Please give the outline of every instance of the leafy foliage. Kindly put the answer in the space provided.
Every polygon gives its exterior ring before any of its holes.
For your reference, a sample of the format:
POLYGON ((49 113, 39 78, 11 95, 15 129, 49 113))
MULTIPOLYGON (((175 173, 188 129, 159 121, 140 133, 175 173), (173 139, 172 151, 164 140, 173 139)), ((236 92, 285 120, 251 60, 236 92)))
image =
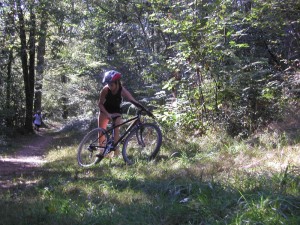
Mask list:
MULTIPOLYGON (((43 12, 47 11, 47 33, 44 72, 38 82, 42 84, 42 105, 44 113, 57 118, 88 114, 97 112, 97 93, 101 87, 99 76, 107 69, 118 69, 124 74, 124 83, 135 95, 138 99, 150 99, 162 120, 172 126, 176 124, 187 129, 196 129, 204 132, 210 127, 223 126, 230 134, 246 136, 269 121, 279 119, 286 100, 297 97, 296 87, 291 81, 293 76, 299 69, 299 3, 291 0, 285 1, 264 1, 260 0, 244 1, 215 0, 209 1, 163 1, 159 0, 145 1, 89 1, 66 0, 49 2, 40 1, 36 3, 37 28, 42 21, 43 12)), ((2 31, 1 43, 5 43, 1 50, 1 94, 1 123, 5 126, 17 126, 24 125, 25 94, 20 94, 24 88, 20 79, 20 55, 18 49, 20 42, 18 38, 14 19, 15 11, 13 1, 4 1, 0 14, 2 31), (7 118, 11 111, 18 112, 19 117, 7 118), (15 99, 12 90, 17 90, 15 99), (14 104, 16 98, 20 103, 14 104)), ((29 8, 24 7, 25 18, 29 18, 29 8)))

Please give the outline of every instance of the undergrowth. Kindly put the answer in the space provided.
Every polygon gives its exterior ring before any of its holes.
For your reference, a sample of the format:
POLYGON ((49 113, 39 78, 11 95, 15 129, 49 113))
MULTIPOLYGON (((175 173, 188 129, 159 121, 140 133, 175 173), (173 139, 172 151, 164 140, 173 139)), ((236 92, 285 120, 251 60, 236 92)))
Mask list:
POLYGON ((76 161, 76 152, 82 133, 73 131, 59 133, 46 158, 48 162, 41 171, 16 177, 16 186, 0 193, 0 224, 74 224, 86 225, 95 224, 162 224, 166 225, 183 224, 286 224, 295 225, 300 224, 300 184, 299 143, 289 144, 284 136, 264 133, 258 139, 242 141, 231 138, 220 132, 216 133, 209 133, 203 137, 170 132, 164 134, 163 145, 159 155, 155 161, 149 162, 140 162, 132 166, 126 166, 122 159, 104 160, 98 165, 88 169, 79 168, 76 161))

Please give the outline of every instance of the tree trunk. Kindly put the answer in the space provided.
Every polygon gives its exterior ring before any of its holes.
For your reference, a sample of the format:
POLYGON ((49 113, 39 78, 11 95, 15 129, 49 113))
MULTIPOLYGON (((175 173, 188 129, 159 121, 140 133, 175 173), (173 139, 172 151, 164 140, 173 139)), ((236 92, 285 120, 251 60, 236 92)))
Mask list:
MULTIPOLYGON (((61 98, 62 104, 62 108, 63 112, 62 113, 62 117, 63 119, 67 119, 68 117, 69 112, 68 109, 68 97, 65 95, 64 94, 61 98)), ((67 77, 65 75, 61 75, 61 81, 64 86, 68 81, 67 77)))
MULTIPOLYGON (((12 84, 11 86, 12 80, 12 69, 13 51, 11 50, 9 50, 9 55, 7 69, 7 76, 6 83, 7 81, 6 92, 6 110, 9 111, 10 111, 11 107, 11 94, 12 84)), ((12 127, 13 125, 13 123, 12 116, 8 116, 10 117, 6 117, 6 126, 8 127, 12 127)))
MULTIPOLYGON (((11 103, 12 83, 12 74, 13 54, 13 50, 11 47, 9 48, 5 47, 2 51, 4 51, 8 56, 7 67, 6 88, 6 96, 5 103, 6 111, 8 112, 6 118, 6 126, 8 127, 12 127, 13 125, 13 118, 11 110, 11 103)), ((8 15, 7 13, 7 20, 5 24, 5 27, 4 32, 6 37, 11 36, 12 38, 15 34, 13 27, 15 27, 14 15, 16 14, 9 13, 8 15)), ((11 46, 13 45, 13 39, 11 39, 7 42, 9 43, 5 43, 5 46, 11 46)), ((10 11, 14 12, 14 10, 12 6, 10 11)))
POLYGON ((30 6, 30 26, 29 47, 30 47, 29 51, 29 55, 30 59, 28 64, 27 48, 26 43, 26 39, 25 22, 20 0, 16 0, 19 20, 20 37, 21 47, 21 55, 22 69, 24 81, 25 90, 26 106, 25 125, 25 129, 31 132, 33 132, 32 122, 33 108, 34 83, 34 66, 35 58, 34 60, 35 54, 35 16, 33 10, 33 5, 30 6))
POLYGON ((37 51, 37 64, 36 71, 35 92, 35 96, 34 107, 35 111, 43 109, 42 108, 42 91, 43 85, 44 65, 44 60, 46 44, 47 24, 48 22, 47 13, 44 8, 42 15, 40 27, 38 44, 37 51))

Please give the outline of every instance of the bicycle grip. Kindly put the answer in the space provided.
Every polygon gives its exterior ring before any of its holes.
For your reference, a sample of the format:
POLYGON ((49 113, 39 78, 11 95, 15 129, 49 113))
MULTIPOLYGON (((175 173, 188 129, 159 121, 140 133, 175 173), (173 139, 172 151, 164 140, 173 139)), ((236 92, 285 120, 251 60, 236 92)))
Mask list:
POLYGON ((151 113, 153 112, 151 112, 146 109, 145 110, 146 114, 151 117, 154 118, 156 117, 151 113))

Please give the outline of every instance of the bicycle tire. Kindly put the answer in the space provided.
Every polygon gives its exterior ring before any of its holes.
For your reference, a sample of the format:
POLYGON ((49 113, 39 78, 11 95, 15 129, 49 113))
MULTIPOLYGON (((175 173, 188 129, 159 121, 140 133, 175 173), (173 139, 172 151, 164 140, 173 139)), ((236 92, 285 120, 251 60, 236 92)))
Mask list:
POLYGON ((125 163, 130 165, 135 163, 141 160, 145 160, 149 161, 154 159, 159 151, 162 143, 162 134, 160 128, 156 124, 150 123, 144 123, 132 131, 126 138, 123 145, 122 154, 125 163))
POLYGON ((78 165, 82 167, 89 167, 101 161, 102 157, 95 156, 100 153, 100 151, 105 149, 108 138, 108 135, 104 129, 100 128, 95 128, 85 135, 78 147, 77 156, 78 165), (101 135, 103 138, 102 142, 103 143, 99 144, 99 139, 101 135))

